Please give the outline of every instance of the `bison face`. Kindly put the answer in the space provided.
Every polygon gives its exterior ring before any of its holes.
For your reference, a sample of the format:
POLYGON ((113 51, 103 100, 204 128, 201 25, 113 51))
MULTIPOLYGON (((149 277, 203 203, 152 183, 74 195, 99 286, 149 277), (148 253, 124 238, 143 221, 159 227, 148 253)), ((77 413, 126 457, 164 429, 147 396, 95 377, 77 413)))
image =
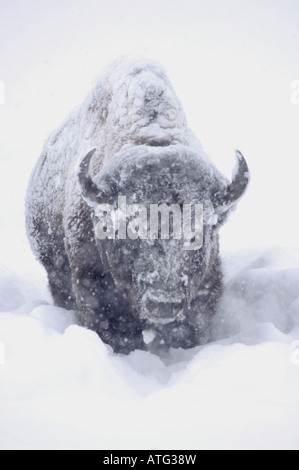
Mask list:
POLYGON ((167 324, 175 320, 182 321, 187 317, 191 301, 195 298, 209 263, 211 250, 190 252, 184 249, 184 244, 176 240, 139 240, 115 240, 111 245, 110 240, 98 242, 101 255, 117 286, 130 303, 136 316, 152 324, 167 324))
POLYGON ((248 169, 244 158, 238 153, 238 166, 233 182, 229 184, 210 162, 188 148, 181 146, 157 147, 140 146, 130 148, 115 155, 94 178, 90 173, 90 161, 94 150, 89 153, 80 164, 78 175, 82 196, 93 209, 97 245, 103 262, 110 272, 117 287, 128 300, 136 317, 152 325, 166 325, 170 323, 182 322, 191 315, 192 305, 201 292, 208 292, 209 286, 207 280, 217 261, 218 251, 218 229, 230 209, 242 194, 248 181, 247 173, 248 169), (162 207, 168 208, 169 233, 163 231, 162 215, 158 215, 158 219, 152 215, 153 206, 156 217, 162 207), (190 231, 186 230, 184 215, 185 206, 190 208, 191 220, 190 231), (158 227, 151 227, 158 220, 158 227))

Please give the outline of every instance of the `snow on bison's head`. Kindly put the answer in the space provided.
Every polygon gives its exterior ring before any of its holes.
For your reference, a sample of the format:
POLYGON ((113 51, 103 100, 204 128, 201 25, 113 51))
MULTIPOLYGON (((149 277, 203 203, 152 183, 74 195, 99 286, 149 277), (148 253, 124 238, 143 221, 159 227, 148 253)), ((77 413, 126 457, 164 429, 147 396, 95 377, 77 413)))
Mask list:
POLYGON ((156 334, 164 342, 176 347, 189 347, 203 341, 203 335, 208 335, 208 325, 221 291, 222 283, 221 263, 219 258, 218 237, 219 228, 246 188, 248 181, 248 167, 242 154, 236 151, 237 163, 230 184, 210 161, 189 148, 181 145, 159 146, 140 146, 127 148, 118 153, 102 167, 98 174, 92 177, 91 160, 96 148, 89 152, 79 165, 78 178, 82 195, 87 203, 93 208, 94 226, 97 244, 102 261, 111 274, 115 284, 129 303, 136 318, 143 322, 150 342, 156 334))

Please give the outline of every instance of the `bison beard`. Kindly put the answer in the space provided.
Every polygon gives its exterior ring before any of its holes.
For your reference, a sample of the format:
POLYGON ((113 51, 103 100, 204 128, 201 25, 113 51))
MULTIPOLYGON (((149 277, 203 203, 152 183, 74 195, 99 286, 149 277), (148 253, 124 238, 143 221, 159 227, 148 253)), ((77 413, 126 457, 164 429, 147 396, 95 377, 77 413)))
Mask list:
POLYGON ((183 110, 164 71, 157 65, 142 58, 123 58, 109 67, 85 101, 48 140, 32 174, 28 188, 26 204, 26 219, 28 236, 33 252, 47 270, 50 288, 55 304, 61 307, 76 310, 81 324, 96 331, 105 343, 110 344, 115 352, 128 353, 136 349, 144 349, 159 353, 170 348, 190 348, 208 341, 210 337, 210 321, 222 291, 222 272, 218 240, 219 229, 246 189, 249 176, 247 164, 241 153, 236 151, 237 162, 231 183, 213 165, 188 127, 183 110), (185 251, 184 240, 99 239, 96 235, 97 205, 105 203, 115 207, 119 196, 126 196, 128 204, 143 204, 147 209, 152 204, 203 204, 203 247, 199 250, 185 251))

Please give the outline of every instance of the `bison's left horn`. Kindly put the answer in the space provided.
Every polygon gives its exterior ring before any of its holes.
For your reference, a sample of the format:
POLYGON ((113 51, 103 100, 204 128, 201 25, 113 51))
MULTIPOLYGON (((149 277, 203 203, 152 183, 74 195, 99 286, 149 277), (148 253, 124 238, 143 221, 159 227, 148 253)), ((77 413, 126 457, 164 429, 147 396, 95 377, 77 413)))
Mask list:
POLYGON ((249 181, 250 175, 247 163, 244 157, 238 149, 236 152, 236 164, 233 173, 232 182, 222 191, 217 192, 213 197, 213 204, 215 208, 216 213, 221 213, 225 212, 235 203, 241 198, 245 191, 249 181))
POLYGON ((80 164, 77 172, 77 176, 79 185, 83 198, 92 206, 99 203, 99 190, 96 185, 93 181, 91 169, 91 161, 92 157, 96 150, 96 148, 94 148, 88 152, 88 153, 83 159, 80 164))

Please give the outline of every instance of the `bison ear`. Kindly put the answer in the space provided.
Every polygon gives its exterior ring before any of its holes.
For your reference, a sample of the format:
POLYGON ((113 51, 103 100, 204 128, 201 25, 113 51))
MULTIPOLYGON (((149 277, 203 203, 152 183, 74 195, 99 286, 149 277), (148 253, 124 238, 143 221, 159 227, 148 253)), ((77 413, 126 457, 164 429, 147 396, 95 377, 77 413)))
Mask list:
POLYGON ((93 180, 91 166, 91 161, 92 157, 96 150, 96 148, 91 149, 87 154, 81 161, 77 170, 77 178, 80 189, 82 196, 87 203, 92 207, 96 205, 101 203, 101 198, 100 191, 96 185, 93 180))
POLYGON ((232 182, 229 184, 222 190, 215 193, 212 197, 212 201, 216 214, 220 216, 225 214, 229 209, 233 208, 244 193, 248 184, 250 176, 248 166, 244 157, 238 149, 236 152, 236 164, 233 171, 232 182))

